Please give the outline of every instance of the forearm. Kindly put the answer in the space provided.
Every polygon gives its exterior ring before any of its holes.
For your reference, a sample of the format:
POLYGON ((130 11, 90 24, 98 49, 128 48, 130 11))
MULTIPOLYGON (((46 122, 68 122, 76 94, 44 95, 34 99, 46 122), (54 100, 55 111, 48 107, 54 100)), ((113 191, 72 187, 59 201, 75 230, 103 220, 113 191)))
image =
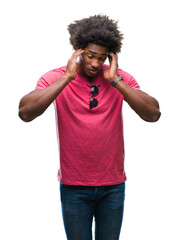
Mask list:
POLYGON ((120 81, 116 83, 115 87, 123 94, 124 98, 124 99, 135 112, 144 120, 150 122, 156 122, 159 118, 161 114, 159 109, 159 105, 158 101, 154 98, 150 96, 144 92, 135 89, 126 84, 124 81, 120 81))
POLYGON ((31 121, 42 114, 56 98, 61 92, 69 82, 70 80, 68 76, 64 74, 62 77, 51 85, 43 89, 37 90, 34 91, 24 96, 21 100, 19 106, 19 116, 23 121, 27 122, 31 121))
POLYGON ((43 113, 48 107, 56 98, 71 80, 73 80, 76 78, 78 66, 77 62, 77 58, 85 51, 81 49, 77 49, 72 55, 68 62, 65 73, 62 77, 52 84, 44 89, 40 90, 36 90, 28 94, 21 99, 19 106, 19 116, 22 120, 27 122, 31 121, 43 113))

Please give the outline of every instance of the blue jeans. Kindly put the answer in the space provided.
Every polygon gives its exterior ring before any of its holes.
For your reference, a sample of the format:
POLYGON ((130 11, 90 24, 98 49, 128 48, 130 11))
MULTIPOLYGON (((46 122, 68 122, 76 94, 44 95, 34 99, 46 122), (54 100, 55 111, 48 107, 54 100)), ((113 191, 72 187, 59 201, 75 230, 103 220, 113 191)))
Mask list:
POLYGON ((89 186, 75 186, 60 184, 61 201, 63 220, 67 238, 69 240, 92 240, 92 226, 93 216, 95 219, 95 240, 118 240, 119 238, 122 223, 123 215, 125 192, 125 183, 116 185, 95 187, 89 186))

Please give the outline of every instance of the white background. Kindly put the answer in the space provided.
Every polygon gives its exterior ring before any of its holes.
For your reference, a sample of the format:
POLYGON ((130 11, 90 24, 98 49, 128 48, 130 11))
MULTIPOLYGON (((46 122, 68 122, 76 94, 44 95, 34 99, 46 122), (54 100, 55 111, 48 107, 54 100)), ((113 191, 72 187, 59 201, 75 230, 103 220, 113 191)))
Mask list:
POLYGON ((0 135, 1 139, 0 166, 0 239, 5 240, 16 239, 20 240, 43 239, 66 240, 61 214, 59 187, 57 179, 57 173, 59 165, 54 112, 53 105, 40 117, 30 123, 24 123, 18 117, 18 104, 22 96, 33 90, 39 77, 49 70, 65 65, 72 52, 67 29, 67 25, 76 20, 96 14, 103 13, 115 20, 119 20, 120 29, 124 34, 122 51, 119 57, 119 67, 133 75, 139 83, 142 90, 157 98, 160 103, 162 115, 158 123, 148 123, 141 120, 124 102, 124 125, 126 154, 125 165, 128 179, 126 183, 126 196, 124 218, 120 240, 158 240, 179 239, 178 225, 179 221, 179 196, 178 192, 179 174, 178 163, 179 159, 178 148, 178 122, 179 118, 178 109, 179 76, 178 72, 179 52, 179 38, 178 25, 179 19, 177 1, 153 0, 134 0, 86 1, 78 0, 74 1, 46 0, 6 0, 0 4, 1 41, 0 48, 0 85, 0 135))

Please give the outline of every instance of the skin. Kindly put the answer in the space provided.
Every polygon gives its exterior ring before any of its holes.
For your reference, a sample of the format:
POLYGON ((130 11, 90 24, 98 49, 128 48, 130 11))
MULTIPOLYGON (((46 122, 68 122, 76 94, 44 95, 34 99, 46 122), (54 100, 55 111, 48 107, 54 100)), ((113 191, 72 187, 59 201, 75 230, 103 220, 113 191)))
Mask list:
MULTIPOLYGON (((68 62, 66 72, 63 76, 54 83, 46 88, 39 90, 35 90, 24 96, 21 100, 19 106, 19 116, 23 121, 27 122, 31 121, 42 114, 61 92, 67 85, 70 81, 75 80, 78 71, 87 81, 92 82, 97 77, 102 66, 108 56, 108 48, 94 44, 90 43, 84 50, 80 49, 74 51, 71 57, 68 62), (80 57, 78 63, 77 61, 78 57, 80 57)), ((150 122, 155 122, 159 119, 161 114, 159 108, 159 104, 157 100, 146 93, 140 90, 136 90, 132 88, 123 81, 118 81, 115 87, 124 97, 124 99, 135 112, 144 120, 150 122)), ((107 71, 103 69, 103 74, 105 79, 111 83, 113 81, 117 78, 118 64, 118 56, 110 51, 110 56, 109 61, 110 63, 110 67, 107 71)))
POLYGON ((105 47, 97 45, 91 43, 83 50, 85 51, 81 54, 79 62, 79 68, 78 70, 80 74, 84 77, 90 82, 92 82, 97 76, 101 68, 107 57, 108 53, 108 49, 105 47))

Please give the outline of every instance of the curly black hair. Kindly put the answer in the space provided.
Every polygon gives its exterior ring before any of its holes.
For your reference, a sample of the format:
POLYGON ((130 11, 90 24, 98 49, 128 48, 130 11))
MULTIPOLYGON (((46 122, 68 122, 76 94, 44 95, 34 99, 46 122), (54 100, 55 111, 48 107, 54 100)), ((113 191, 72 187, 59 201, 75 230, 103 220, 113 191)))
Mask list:
POLYGON ((107 47, 109 52, 118 53, 120 52, 122 44, 123 34, 118 30, 117 21, 111 20, 108 16, 104 15, 93 15, 95 16, 91 16, 88 18, 84 18, 81 20, 77 20, 72 23, 68 26, 68 30, 70 34, 70 42, 73 47, 75 50, 80 48, 84 49, 89 43, 92 43, 106 47, 107 47))

